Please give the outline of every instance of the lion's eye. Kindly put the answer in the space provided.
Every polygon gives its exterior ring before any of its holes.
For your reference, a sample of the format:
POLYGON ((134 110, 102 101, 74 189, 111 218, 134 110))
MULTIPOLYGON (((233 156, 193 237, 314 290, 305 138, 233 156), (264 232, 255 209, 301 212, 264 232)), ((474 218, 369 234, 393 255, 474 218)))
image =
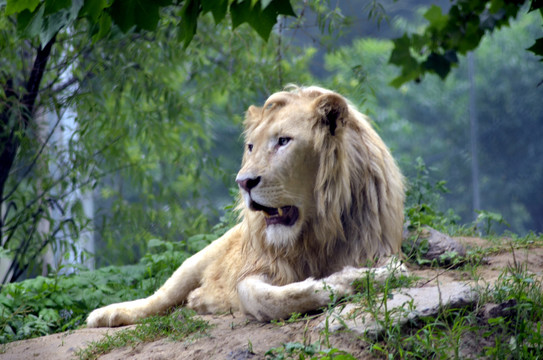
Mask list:
POLYGON ((279 137, 278 140, 278 145, 280 146, 284 146, 290 142, 291 140, 291 138, 287 137, 279 137))
POLYGON ((252 152, 253 148, 253 144, 247 144, 247 148, 249 152, 252 152))

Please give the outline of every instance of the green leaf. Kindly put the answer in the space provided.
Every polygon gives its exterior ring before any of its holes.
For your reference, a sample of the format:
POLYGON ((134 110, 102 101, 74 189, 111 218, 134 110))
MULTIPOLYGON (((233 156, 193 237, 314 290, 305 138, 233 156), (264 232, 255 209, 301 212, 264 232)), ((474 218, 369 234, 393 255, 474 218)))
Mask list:
POLYGON ((202 13, 206 13, 211 11, 214 19, 215 23, 216 24, 220 23, 225 17, 227 13, 228 9, 228 0, 204 0, 201 2, 202 6, 202 13))
POLYGON ((27 10, 31 12, 35 12, 34 11, 39 4, 41 0, 8 0, 5 12, 5 15, 8 16, 16 13, 20 13, 25 10, 27 10))
POLYGON ((389 63, 402 67, 402 74, 391 81, 390 85, 397 88, 409 81, 419 78, 421 70, 417 61, 411 54, 411 40, 405 33, 403 37, 393 40, 394 48, 390 56, 389 63))
POLYGON ((130 29, 135 25, 135 11, 136 5, 134 1, 128 0, 115 0, 110 9, 110 14, 113 21, 123 32, 127 32, 130 29))
POLYGON ((251 27, 256 30, 259 35, 265 40, 267 40, 274 26, 277 22, 277 18, 279 15, 292 16, 296 16, 288 0, 272 0, 265 8, 257 6, 253 7, 253 14, 248 21, 251 27))
POLYGON ((137 1, 129 0, 115 0, 111 7, 110 13, 113 21, 124 32, 126 32, 136 25, 136 29, 155 30, 159 19, 159 10, 162 4, 169 4, 171 1, 161 1, 141 0, 137 1))
POLYGON ((81 14, 84 16, 88 16, 93 20, 91 21, 97 22, 100 18, 100 16, 105 8, 109 7, 107 0, 93 0, 91 1, 85 1, 85 2, 81 10, 81 14))
POLYGON ((186 48, 192 40, 195 34, 197 29, 197 25, 198 17, 202 9, 200 6, 200 0, 188 0, 184 5, 180 12, 181 19, 180 26, 180 39, 184 41, 184 47, 186 48))
POLYGON ((39 34, 39 38, 42 45, 47 44, 58 32, 62 27, 66 25, 66 20, 62 12, 58 12, 47 16, 45 16, 43 20, 42 28, 39 34))
POLYGON ((536 39, 535 43, 530 47, 526 50, 530 51, 539 56, 543 56, 543 37, 541 38, 536 39))
POLYGON ((92 42, 93 44, 97 42, 99 40, 105 37, 109 34, 111 28, 112 22, 111 18, 108 14, 104 12, 100 18, 98 24, 98 30, 92 37, 92 42))
POLYGON ((433 5, 425 12, 424 17, 430 22, 430 26, 438 30, 442 30, 447 24, 449 17, 447 14, 443 15, 440 7, 435 5, 433 5))
POLYGON ((234 29, 243 23, 248 21, 251 15, 251 0, 244 0, 240 2, 235 2, 231 4, 230 9, 231 16, 232 20, 232 26, 234 29))
POLYGON ((48 0, 46 1, 45 2, 45 10, 44 15, 47 15, 55 13, 60 11, 61 10, 69 8, 72 4, 72 0, 48 0))
POLYGON ((389 63, 397 65, 402 66, 407 62, 409 62, 411 58, 414 60, 410 52, 411 40, 405 33, 404 36, 393 40, 394 48, 391 54, 389 59, 389 63))
POLYGON ((263 10, 262 6, 253 5, 252 0, 244 0, 238 3, 234 2, 230 7, 233 29, 246 22, 266 41, 269 37, 270 33, 277 21, 277 16, 281 15, 290 16, 296 16, 288 0, 271 0, 263 10))
POLYGON ((458 46, 458 50, 461 54, 465 54, 470 51, 476 48, 479 44, 481 39, 484 34, 484 30, 480 29, 478 22, 474 21, 466 23, 465 33, 459 41, 458 46))
POLYGON ((151 31, 156 29, 159 19, 159 11, 160 7, 158 4, 151 1, 137 1, 135 9, 135 23, 138 28, 151 31))
POLYGON ((255 6, 253 9, 253 14, 249 17, 248 22, 251 27, 265 40, 267 40, 273 28, 277 21, 277 13, 273 9, 273 5, 269 5, 263 12, 255 6))
POLYGON ((261 7, 263 10, 267 8, 267 6, 273 1, 271 0, 262 0, 261 3, 261 7))
POLYGON ((40 6, 36 12, 32 13, 30 11, 26 10, 22 12, 17 15, 17 31, 26 35, 31 38, 39 35, 43 22, 43 17, 44 7, 40 6))
POLYGON ((262 5, 262 9, 265 10, 269 9, 271 6, 277 15, 293 16, 296 17, 296 14, 293 9, 289 0, 273 0, 266 6, 262 5))

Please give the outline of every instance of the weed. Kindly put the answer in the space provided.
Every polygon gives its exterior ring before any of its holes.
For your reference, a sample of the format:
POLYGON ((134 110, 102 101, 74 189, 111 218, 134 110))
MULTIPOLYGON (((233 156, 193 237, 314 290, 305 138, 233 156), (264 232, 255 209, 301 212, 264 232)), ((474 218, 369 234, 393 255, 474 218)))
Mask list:
POLYGON ((405 214, 409 224, 410 229, 418 229, 424 226, 428 226, 440 230, 447 230, 450 226, 455 226, 460 218, 451 210, 444 213, 436 209, 442 199, 442 195, 449 192, 444 181, 438 181, 433 184, 430 180, 430 173, 433 169, 427 167, 422 158, 417 158, 415 167, 416 175, 414 179, 410 180, 406 195, 406 205, 405 214))
POLYGON ((505 220, 502 215, 498 213, 481 210, 476 210, 477 216, 475 222, 475 226, 482 225, 483 227, 483 233, 489 235, 494 234, 492 227, 495 224, 500 225, 504 225, 510 228, 510 225, 505 220))
POLYGON ((106 334, 102 340, 92 343, 87 347, 78 351, 76 355, 82 360, 95 359, 102 355, 107 353, 114 349, 129 346, 134 346, 142 342, 151 342, 161 338, 169 338, 175 341, 185 338, 194 333, 203 332, 209 327, 208 323, 194 316, 194 312, 185 308, 181 308, 166 316, 155 316, 142 320, 135 328, 131 329, 120 330, 112 335, 106 334))
POLYGON ((153 240, 149 244, 150 252, 136 265, 117 267, 111 266, 92 271, 82 271, 78 274, 62 275, 57 274, 50 277, 41 277, 4 285, 0 293, 0 344, 73 329, 81 325, 89 312, 98 307, 113 303, 145 297, 153 293, 171 274, 189 254, 180 249, 182 245, 153 240))
POLYGON ((488 330, 484 333, 485 337, 492 337, 494 345, 486 347, 485 355, 495 358, 538 359, 543 355, 543 309, 541 305, 543 301, 543 287, 540 279, 529 273, 525 265, 518 263, 515 257, 513 263, 508 266, 489 293, 489 299, 499 304, 507 304, 500 315, 488 320, 488 330))
POLYGON ((282 346, 270 349, 265 353, 266 359, 275 360, 294 359, 298 359, 302 360, 307 359, 322 359, 326 360, 330 359, 343 360, 355 360, 356 358, 347 352, 334 348, 323 348, 319 342, 307 345, 302 344, 298 342, 290 342, 282 345, 282 346))

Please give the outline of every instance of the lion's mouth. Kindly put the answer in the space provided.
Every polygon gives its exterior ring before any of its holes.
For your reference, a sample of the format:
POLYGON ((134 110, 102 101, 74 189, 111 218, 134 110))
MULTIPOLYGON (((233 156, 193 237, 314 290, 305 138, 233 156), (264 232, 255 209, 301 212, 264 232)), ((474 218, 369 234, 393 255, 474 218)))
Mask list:
POLYGON ((298 219, 299 215, 298 207, 293 206, 287 206, 276 208, 267 207, 263 205, 259 204, 252 200, 250 204, 250 209, 256 211, 262 211, 264 214, 267 226, 279 224, 279 225, 290 226, 294 225, 298 219))

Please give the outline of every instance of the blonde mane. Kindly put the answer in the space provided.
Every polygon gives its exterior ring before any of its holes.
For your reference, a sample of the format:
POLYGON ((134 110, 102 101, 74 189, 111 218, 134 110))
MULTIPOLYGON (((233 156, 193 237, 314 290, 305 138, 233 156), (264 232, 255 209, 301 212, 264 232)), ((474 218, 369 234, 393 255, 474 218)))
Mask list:
MULTIPOLYGON (((347 265, 358 266, 385 256, 399 253, 403 220, 404 189, 402 176, 388 149, 370 124, 369 119, 344 99, 347 106, 331 136, 321 127, 307 125, 307 131, 312 133, 314 149, 319 152, 319 164, 315 190, 317 216, 305 223, 297 242, 288 247, 276 247, 265 241, 266 224, 262 215, 248 209, 240 200, 243 232, 243 251, 246 261, 240 275, 239 280, 253 274, 265 274, 273 285, 283 285, 310 277, 321 278, 340 270, 347 265)), ((272 95, 261 110, 271 116, 276 108, 282 107, 292 99, 299 97, 314 99, 324 94, 336 94, 328 90, 317 87, 301 87, 289 86, 288 90, 272 95), (277 102, 279 107, 271 106, 277 102)), ((248 115, 245 125, 245 137, 257 124, 248 115)))
POLYGON ((340 297, 354 293, 353 282, 371 273, 381 283, 396 273, 405 274, 408 270, 394 261, 373 269, 363 267, 366 263, 396 254, 400 251, 404 196, 402 176, 390 153, 365 116, 360 113, 339 94, 317 87, 290 87, 285 91, 271 95, 263 107, 249 106, 245 123, 246 146, 242 166, 236 178, 240 191, 241 222, 200 251, 187 259, 155 293, 147 298, 113 304, 94 310, 87 318, 88 327, 128 325, 146 317, 166 312, 174 306, 182 304, 201 313, 222 313, 238 310, 261 321, 287 318, 293 313, 304 313, 330 304, 330 292, 340 297))

